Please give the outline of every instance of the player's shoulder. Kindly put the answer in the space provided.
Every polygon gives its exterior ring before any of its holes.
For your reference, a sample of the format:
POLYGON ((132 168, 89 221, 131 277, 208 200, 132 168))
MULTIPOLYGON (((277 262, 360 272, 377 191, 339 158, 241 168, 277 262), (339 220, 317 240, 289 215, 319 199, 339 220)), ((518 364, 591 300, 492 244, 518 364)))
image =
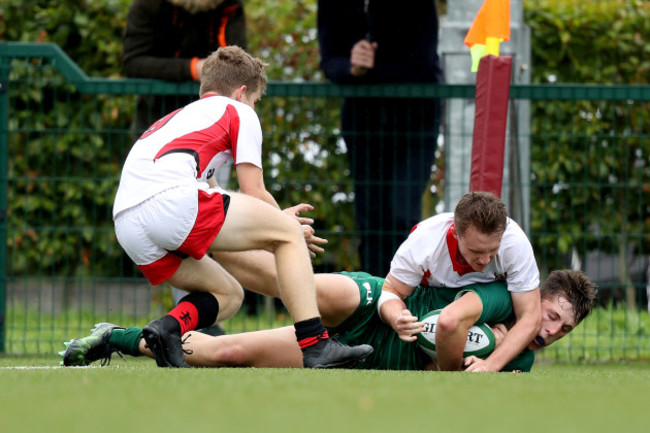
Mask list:
POLYGON ((211 93, 203 96, 199 99, 189 104, 188 106, 196 105, 199 106, 204 106, 208 105, 213 106, 217 105, 227 107, 225 106, 231 105, 238 109, 246 110, 252 108, 246 104, 230 97, 225 96, 211 93))
POLYGON ((508 216, 507 221, 506 229, 504 235, 505 236, 522 236, 526 237, 526 235, 524 231, 521 227, 516 221, 509 217, 508 216))
POLYGON ((253 125, 257 125, 257 129, 261 129, 259 117, 257 113, 254 108, 244 103, 230 98, 226 98, 226 104, 233 108, 239 120, 240 126, 246 125, 247 128, 253 125))
POLYGON ((182 113, 187 116, 196 116, 203 112, 205 113, 209 113, 214 116, 220 117, 227 107, 229 99, 218 95, 205 95, 199 99, 188 104, 183 108, 182 113))
POLYGON ((259 124, 259 117, 253 108, 244 103, 228 97, 219 95, 206 95, 200 99, 186 106, 187 115, 190 116, 204 115, 200 113, 210 113, 206 115, 215 120, 219 119, 228 114, 231 119, 236 118, 240 125, 259 124))
POLYGON ((443 213, 439 213, 424 220, 419 223, 412 229, 412 233, 416 232, 431 231, 446 231, 452 225, 454 220, 454 216, 453 212, 447 212, 443 213))
POLYGON ((527 251, 532 253, 532 245, 528 237, 521 227, 513 220, 509 218, 507 227, 502 238, 501 247, 501 253, 508 252, 512 254, 528 254, 527 251))
POLYGON ((447 213, 443 214, 438 214, 424 220, 415 226, 403 244, 398 249, 394 257, 394 261, 402 255, 407 256, 419 263, 434 261, 443 251, 446 246, 445 239, 449 229, 453 223, 453 213, 447 213))
POLYGON ((508 219, 508 223, 506 229, 502 238, 502 246, 501 250, 511 249, 515 247, 520 250, 533 248, 528 237, 524 231, 517 222, 511 219, 508 219))

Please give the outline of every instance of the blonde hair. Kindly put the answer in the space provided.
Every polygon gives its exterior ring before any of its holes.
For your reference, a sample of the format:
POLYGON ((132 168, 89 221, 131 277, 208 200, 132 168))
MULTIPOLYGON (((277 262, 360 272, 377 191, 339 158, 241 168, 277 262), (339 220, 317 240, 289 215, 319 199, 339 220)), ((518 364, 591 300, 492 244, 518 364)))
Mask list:
POLYGON ((259 90, 261 95, 265 93, 267 80, 266 75, 266 68, 267 64, 260 59, 254 57, 238 46, 229 46, 220 48, 209 56, 204 63, 202 71, 200 89, 200 97, 209 92, 214 92, 225 96, 230 95, 244 84, 251 93, 259 90))

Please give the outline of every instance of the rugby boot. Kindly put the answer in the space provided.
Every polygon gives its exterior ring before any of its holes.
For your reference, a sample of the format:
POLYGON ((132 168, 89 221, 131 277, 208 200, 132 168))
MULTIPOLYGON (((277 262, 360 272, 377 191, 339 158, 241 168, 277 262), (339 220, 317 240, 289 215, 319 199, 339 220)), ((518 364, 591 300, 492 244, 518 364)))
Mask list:
POLYGON ((183 350, 180 329, 174 329, 169 324, 169 319, 176 320, 167 315, 165 318, 159 319, 151 322, 143 328, 143 337, 146 341, 146 345, 154 354, 158 367, 191 368, 185 361, 185 353, 191 354, 191 352, 183 350))
POLYGON ((126 329, 110 323, 100 323, 95 325, 90 335, 79 339, 75 339, 64 343, 66 350, 58 353, 63 359, 61 365, 68 366, 86 366, 102 358, 101 367, 110 364, 112 353, 117 352, 120 357, 122 357, 117 348, 113 347, 109 341, 111 334, 114 329, 126 329))
POLYGON ((347 368, 351 367, 368 356, 373 353, 373 347, 366 344, 355 346, 348 346, 343 344, 332 338, 321 341, 307 350, 303 354, 303 364, 305 368, 347 368))

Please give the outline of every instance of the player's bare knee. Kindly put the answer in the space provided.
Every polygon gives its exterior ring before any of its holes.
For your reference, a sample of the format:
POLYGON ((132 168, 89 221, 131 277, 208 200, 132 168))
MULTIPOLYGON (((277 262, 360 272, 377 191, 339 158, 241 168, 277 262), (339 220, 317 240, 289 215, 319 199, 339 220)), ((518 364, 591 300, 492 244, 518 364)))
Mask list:
POLYGON ((291 241, 297 239, 295 238, 302 239, 303 237, 303 233, 302 228, 300 224, 297 220, 290 217, 283 219, 284 223, 282 230, 287 241, 291 241))
POLYGON ((238 311, 242 304, 244 300, 244 292, 242 288, 240 287, 241 288, 237 291, 232 293, 229 299, 230 308, 232 309, 232 313, 228 315, 230 316, 229 317, 233 315, 238 311))
POLYGON ((237 282, 236 286, 231 286, 227 292, 227 294, 216 294, 219 304, 218 321, 225 320, 237 313, 243 302, 244 298, 244 290, 237 282))
POLYGON ((280 248, 288 246, 293 248, 305 246, 306 247, 302 231, 302 229, 299 224, 296 223, 295 230, 289 229, 278 234, 275 239, 270 240, 268 250, 272 252, 276 252, 280 248))

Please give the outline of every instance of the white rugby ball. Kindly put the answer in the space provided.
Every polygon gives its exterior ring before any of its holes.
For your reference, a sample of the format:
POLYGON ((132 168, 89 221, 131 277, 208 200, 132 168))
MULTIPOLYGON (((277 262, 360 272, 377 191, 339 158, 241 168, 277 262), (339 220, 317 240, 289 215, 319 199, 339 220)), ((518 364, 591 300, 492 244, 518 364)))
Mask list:
MULTIPOLYGON (((485 324, 480 325, 475 325, 469 328, 467 339, 463 354, 463 357, 473 356, 484 357, 493 351, 495 347, 495 337, 490 327, 485 324)), ((436 327, 441 310, 436 310, 428 313, 419 320, 424 322, 425 331, 417 335, 417 341, 423 351, 433 358, 437 358, 435 341, 436 335, 436 327)))

